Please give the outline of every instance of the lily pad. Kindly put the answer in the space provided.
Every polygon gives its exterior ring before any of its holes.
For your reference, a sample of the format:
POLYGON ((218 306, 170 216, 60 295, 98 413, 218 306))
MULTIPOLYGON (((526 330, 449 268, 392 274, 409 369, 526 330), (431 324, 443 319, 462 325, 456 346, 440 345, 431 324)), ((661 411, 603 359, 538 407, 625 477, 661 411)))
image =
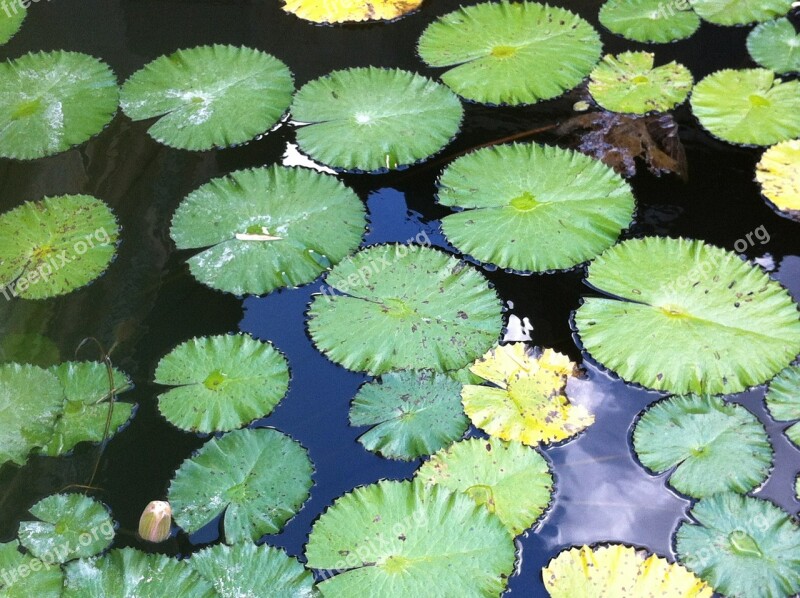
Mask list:
POLYGON ((697 523, 683 522, 676 532, 676 551, 679 559, 685 566, 711 585, 719 593, 730 597, 762 598, 787 597, 800 593, 800 529, 788 513, 766 500, 732 493, 721 493, 701 500, 691 509, 691 515, 697 523))
POLYGON ((366 248, 333 268, 326 280, 327 290, 313 299, 309 312, 308 329, 315 346, 334 362, 354 371, 365 371, 376 376, 392 370, 424 370, 445 371, 458 369, 468 364, 494 344, 502 328, 501 303, 486 279, 477 270, 442 251, 417 245, 386 244, 366 248))
POLYGON ((5 44, 18 32, 27 14, 27 9, 25 5, 17 2, 10 3, 12 4, 3 5, 3 10, 0 10, 0 44, 5 44))
POLYGON ((542 572, 545 587, 552 598, 575 598, 579 597, 608 598, 658 596, 664 598, 712 598, 713 589, 679 564, 671 563, 664 558, 633 547, 616 544, 611 544, 593 548, 585 545, 564 550, 548 563, 542 572))
POLYGON ((242 335, 221 335, 188 340, 174 349, 159 362, 155 374, 155 383, 175 387, 159 396, 158 409, 168 421, 183 430, 206 433, 230 430, 241 427, 258 418, 268 416, 289 389, 289 369, 285 357, 270 344, 242 335))
POLYGON ((0 339, 0 362, 6 363, 10 362, 25 363, 45 367, 56 364, 60 362, 60 352, 57 345, 48 337, 35 333, 6 333, 0 339))
POLYGON ((714 24, 726 26, 741 25, 765 21, 786 15, 792 7, 793 0, 689 0, 692 7, 702 19, 714 24))
POLYGON ((520 271, 541 271, 569 268, 592 258, 614 244, 620 233, 632 221, 635 202, 630 186, 610 168, 598 161, 575 151, 533 144, 511 144, 480 149, 458 159, 446 168, 440 179, 438 201, 443 205, 464 208, 461 212, 443 217, 442 228, 449 241, 460 251, 482 262, 520 271), (575 182, 565 187, 564 180, 575 182))
POLYGON ((364 0, 340 0, 321 2, 317 0, 286 0, 282 10, 294 14, 300 18, 311 22, 328 24, 352 22, 379 21, 389 21, 397 19, 419 8, 423 0, 372 0, 368 2, 364 0))
POLYGON ((333 177, 308 170, 275 166, 235 172, 226 177, 212 180, 187 196, 177 210, 172 222, 171 235, 179 249, 208 248, 188 260, 191 272, 197 279, 211 287, 236 294, 265 294, 282 287, 294 287, 311 282, 330 266, 353 252, 360 244, 366 228, 365 210, 357 194, 333 177))
POLYGON ((26 203, 0 216, 0 291, 8 298, 43 299, 68 293, 91 282, 104 272, 115 255, 119 229, 114 215, 105 203, 93 197, 85 195, 64 195, 26 203))
POLYGON ((450 492, 438 486, 426 488, 420 481, 384 481, 357 489, 338 499, 314 524, 306 549, 308 565, 316 569, 324 569, 328 578, 318 585, 324 596, 332 598, 376 595, 376 589, 384 597, 429 596, 433 587, 442 596, 498 597, 514 567, 515 549, 512 539, 498 518, 476 504, 467 496, 450 492))
POLYGON ((182 464, 170 486, 168 500, 172 506, 175 522, 188 533, 194 533, 224 513, 224 533, 226 542, 230 544, 247 540, 256 542, 262 535, 279 533, 287 521, 296 514, 308 497, 312 482, 313 467, 305 449, 301 445, 277 430, 263 428, 238 430, 210 440, 197 453, 182 464))
POLYGON ((30 554, 45 563, 63 563, 74 559, 93 556, 103 551, 111 545, 115 534, 114 522, 105 506, 96 500, 80 494, 55 494, 42 499, 31 508, 30 513, 40 521, 24 521, 20 523, 19 534, 20 543, 28 550, 30 554))
POLYGON ((411 460, 433 453, 462 437, 468 428, 469 422, 463 411, 460 394, 461 384, 446 375, 422 371, 390 373, 383 375, 380 379, 363 385, 355 397, 350 412, 350 424, 354 426, 374 426, 362 435, 357 439, 366 449, 389 458, 411 460))
POLYGON ((747 47, 751 56, 756 63, 779 74, 800 72, 800 33, 796 32, 794 25, 786 17, 763 23, 755 27, 747 37, 747 47))
POLYGON ((684 495, 699 498, 726 491, 748 493, 764 482, 772 465, 773 451, 766 431, 757 418, 742 406, 715 397, 677 396, 665 400, 650 407, 636 424, 633 434, 634 449, 643 465, 656 474, 671 471, 669 478, 670 484, 684 495))
POLYGON ((294 558, 287 555, 284 551, 265 545, 258 546, 247 542, 231 546, 217 544, 193 554, 188 564, 207 581, 213 584, 216 594, 220 598, 242 598, 264 596, 276 598, 316 598, 313 574, 294 558))
POLYGON ((691 72, 681 64, 673 62, 654 68, 654 54, 646 52, 625 52, 615 56, 607 54, 590 75, 588 90, 597 103, 606 110, 622 113, 645 114, 651 112, 665 112, 684 102, 692 88, 693 80, 691 72))
POLYGON ((785 431, 787 437, 796 445, 800 447, 800 412, 800 366, 794 365, 787 368, 780 373, 770 382, 768 391, 766 395, 766 406, 771 416, 778 421, 785 422, 796 422, 785 431))
POLYGON ((688 5, 688 0, 672 2, 661 0, 607 0, 600 9, 599 18, 600 23, 612 32, 630 40, 647 43, 666 43, 688 38, 696 32, 700 25, 700 18, 688 5))
POLYGON ((47 565, 35 558, 20 552, 18 541, 14 541, 0 544, 0 593, 4 598, 61 598, 64 575, 60 567, 47 565), (28 575, 21 575, 19 571, 26 571, 28 575))
POLYGON ((722 70, 707 76, 695 86, 691 99, 692 110, 703 127, 716 137, 735 144, 768 145, 800 136, 800 81, 780 81, 772 71, 764 69, 746 69, 742 70, 722 70))
POLYGON ((766 382, 793 360, 800 350, 800 320, 796 305, 787 291, 758 268, 744 261, 734 253, 694 240, 647 237, 623 242, 602 254, 589 267, 587 283, 608 297, 587 297, 575 315, 575 324, 584 349, 597 361, 627 381, 677 394, 730 394, 766 382))
POLYGON ((533 103, 558 96, 582 82, 600 58, 602 45, 597 31, 586 21, 568 10, 534 2, 504 2, 487 2, 459 9, 441 17, 426 29, 419 40, 418 49, 421 58, 431 67, 452 67, 441 76, 442 81, 462 97, 482 103, 519 105, 533 103))
POLYGON ((762 156, 756 168, 756 179, 761 186, 762 193, 767 200, 773 204, 780 214, 795 220, 800 220, 800 139, 780 142, 767 149, 762 156))
POLYGON ((63 598, 163 598, 167 595, 171 598, 219 598, 211 584, 190 567, 187 561, 181 561, 159 554, 149 554, 130 548, 114 550, 100 558, 78 560, 67 564, 63 598))
POLYGON ((74 52, 57 51, 33 53, 0 64, 0 157, 20 159, 32 159, 58 154, 86 141, 100 132, 111 121, 117 110, 119 98, 116 76, 106 64, 91 56, 74 52))
POLYGON ((369 67, 336 71, 308 83, 297 92, 291 110, 293 119, 302 125, 297 129, 297 141, 300 149, 313 159, 336 169, 371 172, 397 169, 426 159, 443 149, 457 135, 463 115, 463 108, 458 98, 444 86, 419 75, 403 70, 369 67))
POLYGON ((147 131, 156 141, 172 147, 190 150, 204 150, 244 143, 266 132, 279 121, 289 106, 294 89, 292 73, 285 64, 273 56, 255 49, 225 45, 210 45, 181 50, 154 60, 132 75, 122 87, 121 106, 126 115, 135 121, 158 118, 147 131))
POLYGON ((547 462, 539 452, 518 442, 505 442, 493 438, 487 439, 474 438, 456 443, 432 456, 417 472, 417 477, 427 485, 440 485, 452 491, 466 494, 477 503, 498 516, 512 536, 517 536, 535 524, 551 501, 554 482, 547 462))
POLYGON ((493 385, 464 385, 462 392, 462 401, 466 412, 474 424, 492 436, 509 441, 518 441, 529 446, 563 441, 576 435, 594 422, 594 416, 581 406, 571 403, 565 392, 567 380, 576 374, 576 366, 565 356, 550 349, 542 351, 531 350, 522 342, 495 347, 471 366, 471 371, 493 385))

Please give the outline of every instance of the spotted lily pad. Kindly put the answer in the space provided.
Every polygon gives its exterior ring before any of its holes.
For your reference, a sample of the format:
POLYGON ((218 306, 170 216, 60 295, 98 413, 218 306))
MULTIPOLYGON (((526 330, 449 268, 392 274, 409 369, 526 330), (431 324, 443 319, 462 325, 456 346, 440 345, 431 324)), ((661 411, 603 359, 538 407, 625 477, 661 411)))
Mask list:
POLYGON ((800 408, 800 366, 794 365, 785 369, 770 382, 768 391, 766 395, 766 405, 771 416, 775 419, 782 422, 796 422, 784 432, 794 444, 800 447, 800 408))
POLYGON ((326 579, 318 585, 324 596, 332 598, 351 598, 355 596, 375 596, 377 587, 385 597, 429 596, 432 588, 441 596, 496 597, 502 593, 514 566, 515 550, 512 538, 497 517, 477 505, 466 495, 450 492, 438 486, 427 487, 420 482, 385 481, 359 488, 338 499, 314 524, 305 550, 309 567, 326 570, 326 579))
POLYGON ((712 598, 713 589, 679 564, 671 563, 664 558, 633 547, 616 544, 611 544, 594 548, 587 546, 575 547, 562 551, 541 571, 546 590, 552 598, 572 598, 583 597, 600 598, 643 597, 682 598, 712 598))
POLYGON ((606 110, 621 113, 645 114, 651 112, 663 112, 671 109, 685 101, 693 84, 692 74, 686 67, 676 62, 654 67, 654 54, 646 52, 625 52, 615 56, 607 54, 591 73, 588 89, 596 102, 606 110))
POLYGON ((576 373, 576 366, 565 356, 550 349, 542 351, 531 350, 522 342, 495 347, 471 366, 471 371, 492 385, 465 385, 462 391, 462 401, 466 412, 474 424, 492 436, 509 441, 515 440, 527 445, 545 444, 562 441, 572 437, 593 423, 595 417, 582 406, 571 403, 565 392, 567 380, 576 373))
POLYGON ((61 598, 64 575, 60 567, 49 564, 45 566, 44 562, 21 552, 18 542, 15 540, 7 543, 0 543, 0 572, 0 594, 5 598, 61 598), (19 571, 25 571, 28 575, 21 575, 19 571))
POLYGON ((366 227, 365 209, 358 196, 334 177, 303 169, 274 166, 267 168, 237 171, 226 177, 212 180, 187 196, 177 210, 172 222, 171 235, 179 249, 205 249, 188 260, 191 272, 197 279, 211 287, 236 294, 265 294, 282 287, 294 287, 311 282, 330 266, 350 254, 359 246, 366 227))
POLYGON ((458 132, 463 114, 463 108, 458 98, 444 86, 419 75, 401 70, 369 67, 336 71, 306 84, 296 94, 291 110, 293 119, 301 125, 297 132, 298 147, 313 159, 333 168, 348 171, 376 171, 397 169, 424 160, 443 149, 458 132))
POLYGON ((800 351, 800 320, 796 305, 787 291, 758 268, 743 261, 738 255, 699 241, 648 237, 623 242, 602 254, 589 267, 587 283, 609 297, 587 297, 575 315, 575 323, 584 348, 597 361, 627 381, 678 394, 723 394, 734 393, 767 381, 791 362, 800 351))
POLYGON ((456 160, 444 172, 440 180, 438 203, 464 209, 442 219, 442 228, 449 241, 459 250, 482 262, 520 271, 541 271, 570 268, 595 256, 615 243, 620 233, 632 221, 635 202, 630 186, 610 168, 598 161, 575 151, 534 144, 511 144, 480 149, 456 160), (563 184, 564 180, 574 181, 569 187, 563 184))
POLYGON ((498 516, 513 537, 533 526, 550 503, 553 490, 553 478, 547 462, 539 452, 518 442, 505 442, 494 438, 486 439, 473 438, 456 443, 434 455, 417 472, 418 479, 429 485, 440 485, 452 491, 464 493, 469 496, 477 503, 498 516))
POLYGON ((779 74, 800 72, 800 34, 796 31, 792 22, 785 18, 763 23, 755 27, 747 37, 747 48, 754 61, 760 65, 779 74))
POLYGON ((743 70, 722 70, 707 76, 695 86, 691 99, 692 110, 703 127, 716 137, 732 143, 754 145, 769 145, 800 136, 800 81, 780 81, 772 71, 764 69, 747 69, 743 70))
POLYGON ((447 375, 422 371, 389 373, 376 380, 363 385, 354 399, 350 412, 350 424, 354 426, 374 426, 357 439, 367 449, 389 458, 410 460, 429 455, 461 438, 468 428, 469 422, 463 411, 460 394, 461 384, 447 375))
POLYGON ((780 142, 765 151, 757 165, 756 178, 761 186, 763 196, 776 207, 780 214, 795 220, 800 220, 800 139, 780 142))
POLYGON ((0 12, 0 44, 4 44, 10 40, 19 30, 27 14, 27 10, 26 6, 16 1, 12 1, 2 6, 0 12))
POLYGON ((94 57, 74 52, 57 51, 26 54, 19 58, 0 63, 0 157, 23 159, 34 159, 63 152, 101 132, 114 116, 118 108, 119 92, 115 75, 107 65, 94 57))
POLYGON ((741 25, 765 21, 786 15, 792 7, 793 0, 689 0, 692 7, 702 19, 715 24, 724 26, 741 25))
POLYGON ((170 55, 159 57, 132 75, 122 87, 121 108, 134 121, 158 118, 147 131, 155 140, 168 146, 191 150, 204 150, 244 143, 266 132, 278 122, 289 106, 294 88, 292 73, 285 64, 270 54, 249 48, 226 45, 212 45, 180 50, 170 55))
POLYGON ((599 17, 600 23, 612 32, 630 40, 648 43, 665 43, 688 38, 696 32, 700 25, 700 17, 689 7, 688 0, 678 0, 674 2, 667 2, 663 0, 607 0, 600 9, 599 17))
POLYGON ((287 12, 292 13, 302 19, 316 23, 330 24, 335 23, 393 20, 397 19, 419 8, 423 0, 372 0, 368 2, 364 0, 337 0, 322 2, 315 0, 286 0, 283 9, 287 12))
POLYGON ((787 597, 800 593, 800 528, 788 513, 766 500, 732 493, 721 493, 701 500, 690 511, 695 522, 683 522, 676 532, 676 550, 679 560, 722 595, 731 597, 762 598, 787 597))
POLYGON ((497 339, 502 328, 501 303, 482 273, 442 251, 417 245, 386 244, 366 248, 334 267, 327 278, 323 293, 314 297, 309 312, 308 329, 316 347, 333 361, 349 369, 377 375, 400 369, 447 371, 462 368, 487 350, 497 339))
POLYGON ((287 521, 297 513, 309 495, 313 468, 306 451, 301 445, 277 430, 263 428, 237 430, 209 441, 192 457, 183 462, 169 488, 168 499, 173 509, 175 523, 189 533, 194 533, 224 513, 224 535, 228 544, 244 541, 257 541, 262 535, 279 533, 287 521))
POLYGON ((672 486, 685 495, 700 498, 724 491, 747 493, 765 481, 772 463, 773 451, 766 431, 757 418, 742 406, 714 397, 688 396, 675 396, 651 406, 637 423, 633 433, 634 448, 639 459, 645 467, 658 474, 670 471, 669 480, 672 486))
POLYGON ((244 335, 220 335, 189 340, 175 348, 159 362, 155 374, 155 383, 174 387, 159 396, 158 409, 169 422, 184 430, 206 433, 216 431, 226 431, 241 427, 258 418, 269 415, 288 390, 289 380, 288 364, 284 356, 269 343, 259 341, 244 335))

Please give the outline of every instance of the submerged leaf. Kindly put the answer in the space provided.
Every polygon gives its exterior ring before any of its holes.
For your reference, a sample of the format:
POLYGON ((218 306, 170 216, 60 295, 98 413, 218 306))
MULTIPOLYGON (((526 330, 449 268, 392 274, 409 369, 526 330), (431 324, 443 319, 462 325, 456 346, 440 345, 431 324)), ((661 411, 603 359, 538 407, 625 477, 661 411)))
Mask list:
POLYGON ((6 543, 0 543, 0 594, 5 598, 61 598, 64 575, 60 567, 56 565, 47 564, 35 558, 20 552, 18 542, 16 540, 6 543), (28 575, 20 575, 19 570, 27 571, 28 575))
POLYGON ((766 395, 766 406, 771 416, 778 421, 785 422, 795 422, 785 432, 787 436, 796 446, 800 447, 800 365, 794 365, 787 368, 780 373, 770 382, 768 391, 766 395))
POLYGON ((747 48, 754 61, 778 74, 784 74, 794 72, 800 72, 800 33, 796 32, 794 25, 786 17, 763 23, 755 27, 747 37, 747 48))
POLYGON ((778 213, 792 219, 800 221, 800 139, 780 142, 765 151, 756 167, 756 179, 761 186, 763 195, 777 208, 778 213))
POLYGON ((302 19, 316 23, 324 23, 328 24, 337 23, 394 20, 418 9, 424 0, 327 0, 323 2, 316 0, 286 0, 282 10, 294 14, 302 19))
POLYGON ((700 25, 700 19, 694 11, 688 7, 688 0, 683 0, 683 8, 680 0, 669 2, 662 0, 607 0, 601 8, 599 15, 600 23, 614 33, 630 40, 648 43, 665 43, 687 38, 696 32, 700 25))
POLYGON ((4 44, 10 40, 19 30, 27 14, 27 9, 26 5, 19 2, 12 2, 2 5, 0 12, 0 45, 4 44))
POLYGON ((741 25, 768 20, 786 15, 792 7, 793 0, 689 0, 692 7, 702 19, 715 24, 724 26, 741 25))

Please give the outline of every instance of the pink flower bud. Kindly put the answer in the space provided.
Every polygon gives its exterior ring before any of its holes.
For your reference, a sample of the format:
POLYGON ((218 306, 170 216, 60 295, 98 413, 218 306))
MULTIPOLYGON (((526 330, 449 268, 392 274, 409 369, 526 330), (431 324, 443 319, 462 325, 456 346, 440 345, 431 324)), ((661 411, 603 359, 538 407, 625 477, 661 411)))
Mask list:
POLYGON ((170 536, 172 517, 172 510, 170 504, 164 501, 151 501, 144 510, 140 518, 138 530, 139 535, 143 540, 154 543, 159 543, 164 541, 170 536))

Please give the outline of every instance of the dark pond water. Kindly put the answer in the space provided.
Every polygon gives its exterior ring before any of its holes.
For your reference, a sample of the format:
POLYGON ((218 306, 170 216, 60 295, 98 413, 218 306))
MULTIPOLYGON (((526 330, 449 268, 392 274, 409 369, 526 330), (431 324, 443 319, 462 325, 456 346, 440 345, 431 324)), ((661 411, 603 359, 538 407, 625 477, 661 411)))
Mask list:
MULTIPOLYGON (((168 235, 170 216, 184 195, 211 178, 241 168, 282 162, 295 133, 288 125, 245 147, 202 153, 171 150, 149 140, 144 127, 119 115, 103 134, 80 148, 52 158, 22 163, 0 160, 0 212, 44 195, 87 192, 111 204, 123 225, 123 242, 116 262, 99 282, 65 297, 44 302, 0 301, 0 334, 37 333, 56 341, 63 359, 70 359, 81 339, 92 335, 108 346, 118 341, 114 362, 133 377, 137 388, 125 397, 140 403, 133 423, 108 445, 96 483, 123 531, 134 530, 141 510, 150 500, 163 498, 173 472, 205 439, 176 431, 160 418, 154 405, 158 389, 149 382, 159 357, 188 337, 241 330, 274 342, 289 358, 292 370, 291 391, 272 415, 258 424, 277 427, 306 445, 317 469, 311 499, 283 533, 265 540, 300 557, 312 523, 334 499, 357 485, 410 476, 419 464, 383 460, 362 449, 347 421, 349 401, 366 378, 333 365, 314 349, 305 333, 304 311, 319 283, 244 301, 207 289, 192 279, 184 262, 187 256, 175 251, 168 235)), ((241 44, 269 51, 293 68, 298 86, 336 68, 371 65, 403 68, 431 75, 414 54, 415 42, 426 23, 458 6, 457 0, 431 0, 421 12, 394 24, 346 28, 318 28, 279 11, 278 0, 234 1, 118 0, 42 0, 33 6, 20 34, 0 51, 0 59, 35 50, 65 49, 91 53, 106 60, 123 80, 151 59, 179 48, 212 43, 241 44)), ((588 376, 571 388, 577 400, 596 414, 596 424, 575 441, 545 451, 555 470, 558 485, 554 503, 541 525, 521 538, 519 571, 509 585, 514 596, 542 596, 539 569, 561 549, 572 544, 612 541, 641 545, 671 557, 670 537, 690 504, 667 488, 663 477, 650 477, 631 457, 629 432, 636 415, 658 395, 628 386, 587 363, 588 376)), ((800 240, 797 225, 775 215, 761 200, 753 176, 758 151, 732 148, 708 138, 685 108, 677 113, 689 160, 690 182, 639 174, 633 181, 639 208, 629 236, 652 234, 694 236, 733 250, 737 241, 763 225, 770 241, 750 244, 744 254, 759 261, 800 298, 800 240)), ((425 230, 436 244, 445 246, 437 221, 446 212, 434 203, 435 179, 442 164, 387 175, 343 177, 366 201, 372 223, 365 242, 404 241, 425 230)), ((529 318, 532 341, 581 358, 570 328, 570 314, 589 291, 581 282, 582 271, 524 277, 489 271, 488 275, 509 307, 508 317, 529 318)), ((96 452, 83 446, 67 459, 35 459, 23 469, 4 468, 0 475, 0 540, 10 539, 31 503, 68 485, 87 481, 96 452)), ((698 79, 719 68, 750 66, 745 47, 746 29, 723 29, 705 25, 692 39, 655 48, 660 62, 675 59, 687 65, 698 79)), ((464 132, 445 155, 548 122, 557 101, 529 109, 492 109, 469 106, 464 132)), ((793 513, 799 510, 791 491, 800 458, 762 408, 763 387, 733 398, 757 413, 770 431, 778 466, 758 495, 772 499, 793 513)), ((179 536, 168 550, 184 555, 218 538, 216 525, 191 537, 179 536)), ((580 12, 595 24, 600 2, 555 2, 580 12)), ((614 52, 636 46, 604 32, 605 50, 614 52)), ((121 533, 116 543, 142 547, 132 534, 121 533)))

